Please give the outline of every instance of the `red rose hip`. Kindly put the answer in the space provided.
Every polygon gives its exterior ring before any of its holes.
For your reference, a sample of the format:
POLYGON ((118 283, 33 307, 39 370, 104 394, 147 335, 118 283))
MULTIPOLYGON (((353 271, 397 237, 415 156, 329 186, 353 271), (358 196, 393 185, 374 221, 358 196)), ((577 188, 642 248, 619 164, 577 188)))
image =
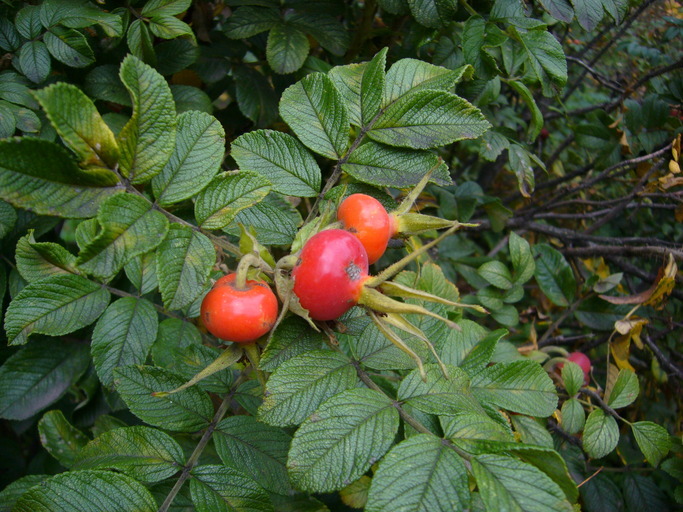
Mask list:
POLYGON ((384 207, 376 198, 363 194, 352 194, 342 201, 337 212, 337 217, 342 223, 345 229, 354 234, 359 240, 367 252, 369 265, 375 262, 384 254, 389 240, 396 233, 396 226, 393 218, 389 215, 384 207))
POLYGON ((241 290, 236 283, 236 274, 232 273, 220 278, 203 299, 201 307, 201 318, 208 331, 218 338, 239 343, 251 343, 271 330, 274 325, 278 315, 278 303, 275 295, 266 282, 254 280, 247 280, 245 285, 241 290))
POLYGON ((311 319, 323 321, 336 319, 351 308, 358 302, 364 283, 368 278, 368 256, 362 244, 353 234, 341 229, 330 229, 319 232, 308 240, 301 251, 298 263, 291 272, 294 280, 293 290, 303 308, 308 309, 311 319))

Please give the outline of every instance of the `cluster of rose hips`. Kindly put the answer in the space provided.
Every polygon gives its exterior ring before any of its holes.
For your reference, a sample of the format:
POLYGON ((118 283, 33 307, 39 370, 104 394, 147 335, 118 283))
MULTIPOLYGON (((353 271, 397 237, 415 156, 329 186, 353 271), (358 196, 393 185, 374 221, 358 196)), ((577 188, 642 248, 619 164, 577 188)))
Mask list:
MULTIPOLYGON (((440 361, 425 335, 405 318, 405 314, 421 314, 437 318, 454 328, 458 328, 456 324, 419 305, 392 299, 389 295, 430 301, 450 305, 465 306, 388 280, 408 264, 462 225, 456 222, 408 211, 429 179, 429 173, 408 195, 395 211, 389 213, 377 199, 364 194, 352 194, 343 200, 337 210, 337 222, 326 227, 309 238, 299 252, 282 258, 275 268, 274 275, 278 294, 283 304, 283 312, 291 311, 305 318, 317 329, 315 322, 336 320, 355 305, 364 306, 375 324, 388 339, 413 358, 424 376, 421 358, 389 327, 394 327, 420 339, 432 350, 436 359, 440 361), (444 233, 375 276, 368 275, 369 266, 383 255, 391 237, 417 234, 436 228, 448 228, 444 233)), ((246 279, 250 265, 258 265, 259 259, 255 254, 247 254, 240 262, 236 271, 219 279, 202 301, 201 318, 207 330, 218 338, 250 346, 274 328, 282 316, 278 312, 278 301, 272 289, 265 281, 246 279)))

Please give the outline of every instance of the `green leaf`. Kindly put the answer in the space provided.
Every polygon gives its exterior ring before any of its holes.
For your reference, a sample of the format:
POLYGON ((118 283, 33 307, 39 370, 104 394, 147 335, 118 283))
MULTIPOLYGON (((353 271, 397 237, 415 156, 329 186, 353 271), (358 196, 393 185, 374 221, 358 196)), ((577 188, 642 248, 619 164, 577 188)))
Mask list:
POLYGON ((575 398, 570 398, 563 403, 561 410, 561 416, 562 420, 561 423, 563 429, 570 434, 575 434, 581 431, 584 427, 586 419, 585 410, 584 412, 583 405, 575 398))
POLYGON ((311 35, 320 45, 334 55, 341 57, 345 55, 349 47, 351 40, 351 34, 342 23, 341 21, 334 16, 325 14, 321 9, 316 9, 313 13, 297 12, 287 16, 287 22, 298 28, 307 34, 311 35))
POLYGON ((46 112, 51 122, 66 145, 75 152, 83 165, 97 165, 114 167, 118 161, 119 151, 114 135, 99 114, 92 101, 78 87, 61 82, 35 92, 35 97, 46 112))
POLYGON ((439 366, 435 364, 427 364, 425 368, 427 379, 423 381, 418 370, 414 370, 404 378, 399 387, 397 395, 399 400, 425 413, 440 415, 450 415, 465 411, 473 411, 480 410, 479 404, 469 392, 469 377, 463 370, 455 366, 447 365, 448 378, 444 377, 439 366))
POLYGON ((57 60, 71 67, 78 68, 84 68, 95 62, 95 56, 93 51, 84 35, 75 30, 56 26, 45 33, 43 40, 49 53, 57 60))
POLYGON ((211 270, 216 260, 216 254, 212 243, 206 236, 194 230, 190 227, 172 223, 168 234, 156 252, 159 286, 166 309, 171 310, 180 310, 192 304, 203 291, 211 270))
POLYGON ((598 474, 588 480, 580 488, 582 499, 585 505, 586 512, 601 512, 607 510, 624 510, 624 501, 622 495, 621 488, 614 483, 606 474, 598 474))
POLYGON ((465 100, 450 92, 435 90, 421 90, 404 96, 388 106, 373 125, 368 135, 373 140, 395 146, 417 149, 427 149, 445 145, 459 140, 479 137, 491 126, 481 112, 465 100))
POLYGON ((567 361, 562 368, 561 373, 564 385, 568 395, 571 397, 577 394, 579 390, 584 384, 584 376, 583 371, 580 366, 572 361, 567 361))
POLYGON ((526 85, 519 81, 515 80, 511 80, 507 82, 520 96, 531 113, 531 118, 527 133, 527 140, 530 144, 534 142, 542 130, 544 121, 542 112, 539 108, 533 95, 526 85))
POLYGON ((12 511, 17 512, 62 512, 106 510, 108 512, 153 512, 157 510, 157 505, 153 497, 145 487, 135 480, 127 476, 105 471, 72 471, 56 475, 27 491, 17 502, 12 511))
POLYGON ((271 192, 260 202, 239 212, 225 231, 236 236, 240 234, 240 225, 245 226, 254 231, 256 239, 263 245, 276 245, 287 246, 291 245, 297 233, 297 228, 302 224, 303 220, 300 213, 289 201, 279 194, 271 192))
POLYGON ((170 87, 178 115, 188 112, 195 111, 201 112, 210 115, 213 111, 212 101, 206 92, 194 86, 178 84, 172 84, 170 87))
POLYGON ((182 449, 174 439, 167 434, 157 429, 144 426, 133 426, 114 429, 103 433, 87 444, 80 452, 77 457, 74 469, 106 469, 118 471, 145 483, 151 483, 163 480, 172 476, 182 469, 185 459, 182 449))
POLYGON ((602 19, 604 14, 603 2, 600 0, 572 0, 572 4, 574 7, 574 11, 577 20, 583 29, 590 31, 594 30, 602 19))
MULTIPOLYGON (((540 0, 541 5, 546 12, 556 19, 570 24, 574 16, 574 11, 568 0, 540 0)), ((571 3, 575 3, 575 0, 571 3)))
POLYGON ((486 368, 491 361, 500 340, 509 333, 504 329, 499 329, 488 334, 477 343, 469 352, 459 366, 463 370, 471 377, 475 376, 486 368))
POLYGON ((145 295, 158 287, 157 268, 155 254, 154 252, 150 252, 134 258, 125 264, 124 270, 128 279, 135 288, 139 291, 140 295, 145 295))
MULTIPOLYGON (((343 333, 337 333, 341 343, 348 344, 355 358, 361 362, 365 367, 380 370, 414 369, 416 366, 415 361, 386 338, 367 315, 359 308, 354 308, 340 320, 346 329, 343 333)), ((405 336, 404 340, 423 360, 430 357, 429 349, 425 346, 424 342, 413 337, 405 336)))
POLYGON ((278 74, 289 74, 301 68, 308 55, 309 49, 309 43, 305 34, 292 25, 284 23, 276 23, 270 31, 268 36, 266 54, 269 66, 278 74))
POLYGON ((281 194, 302 197, 312 197, 318 194, 321 184, 321 171, 316 161, 304 146, 295 138, 287 134, 271 130, 258 130, 243 134, 231 143, 231 155, 242 169, 255 172, 267 179, 273 184, 273 189, 281 194))
POLYGON ((12 22, 2 16, 0 19, 0 48, 7 52, 14 52, 21 46, 21 38, 17 30, 12 22))
POLYGON ((616 381, 606 397, 607 404, 614 409, 618 409, 630 405, 638 397, 639 391, 639 383, 637 375, 632 371, 625 369, 619 371, 616 381))
POLYGON ((441 185, 448 185, 452 183, 448 166, 444 163, 439 164, 439 159, 433 152, 396 148, 373 142, 367 142, 354 151, 342 166, 343 171, 360 181, 381 187, 391 187, 404 189, 409 188, 417 184, 428 170, 438 165, 432 176, 431 181, 441 185))
POLYGON ((84 88, 85 92, 92 98, 115 103, 126 106, 132 106, 130 97, 119 76, 117 67, 113 65, 103 65, 93 68, 87 75, 85 79, 84 88))
POLYGON ((291 490, 285 465, 291 440, 290 436, 280 429, 266 425, 249 416, 232 416, 221 421, 216 428, 213 437, 218 455, 226 466, 244 473, 268 491, 279 494, 287 494, 291 490))
POLYGON ((160 323, 157 333, 157 337, 152 348, 152 359, 156 365, 169 369, 173 369, 177 364, 176 355, 179 350, 192 345, 200 345, 202 342, 202 337, 195 325, 177 318, 167 318, 160 323))
POLYGON ((157 312, 150 301, 133 297, 125 297, 117 300, 110 305, 98 320, 92 335, 91 352, 95 368, 101 383, 106 386, 112 386, 114 378, 113 372, 115 368, 134 364, 144 364, 157 334, 158 324, 157 312))
POLYGON ((119 194, 108 199, 101 206, 97 216, 101 229, 97 236, 80 251, 77 262, 82 270, 101 278, 111 278, 131 259, 154 249, 163 241, 169 229, 169 222, 164 214, 154 209, 152 204, 143 197, 131 194, 119 194))
POLYGON ((149 30, 156 36, 163 39, 173 39, 178 37, 187 36, 191 41, 195 40, 194 32, 188 24, 171 15, 153 15, 149 21, 149 30))
POLYGON ((350 64, 343 66, 334 66, 327 74, 340 94, 344 104, 347 109, 350 123, 359 127, 363 125, 361 117, 361 84, 363 75, 368 64, 367 62, 356 64, 350 64))
POLYGON ((487 262, 480 266, 477 272, 478 274, 491 284, 500 289, 507 290, 511 288, 513 283, 511 274, 505 264, 495 260, 487 262))
POLYGON ((273 512, 274 510, 267 492, 254 481, 235 469, 221 465, 203 465, 192 468, 190 486, 193 502, 198 512, 273 512))
POLYGON ((22 45, 19 51, 18 58, 18 64, 23 74, 30 80, 35 83, 42 83, 50 73, 51 69, 51 61, 49 53, 44 41, 28 41, 22 45))
POLYGON ((15 26, 17 30, 24 38, 29 39, 38 38, 42 31, 42 26, 40 18, 40 6, 26 5, 17 12, 15 19, 15 26))
POLYGON ((497 62, 490 51, 490 49, 501 45, 507 38, 505 35, 494 23, 488 22, 478 15, 473 15, 465 23, 462 37, 463 39, 463 54, 465 62, 473 66, 477 76, 489 80, 500 73, 497 62))
POLYGON ((110 297, 109 292, 99 284, 76 275, 54 275, 54 276, 29 284, 15 297, 8 307, 5 317, 5 327, 10 345, 24 344, 32 333, 47 334, 53 336, 67 334, 89 325, 100 316, 108 304, 110 297))
POLYGON ((280 102, 279 108, 281 116, 303 143, 311 150, 323 156, 336 160, 340 159, 345 153, 349 143, 350 124, 348 118, 348 114, 340 94, 329 77, 321 73, 313 73, 288 88, 283 92, 280 102))
POLYGON ((9 204, 3 201, 0 201, 0 239, 4 238, 11 233, 15 226, 18 218, 16 210, 9 204))
POLYGON ((34 340, 8 358, 0 368, 0 417, 15 420, 26 420, 58 400, 66 393, 71 385, 77 381, 87 368, 89 363, 88 347, 84 344, 63 342, 59 340, 34 340))
POLYGON ((271 183, 260 175, 250 171, 240 171, 236 173, 222 173, 212 180, 206 188, 197 196, 195 204, 195 216, 201 228, 208 229, 220 229, 231 223, 237 214, 242 210, 249 207, 262 200, 271 191, 271 183))
POLYGON ((259 409, 259 419, 272 425, 283 426, 298 425, 313 413, 324 401, 342 391, 356 387, 360 381, 348 357, 342 354, 328 350, 312 350, 283 361, 269 378, 263 403, 259 409))
POLYGON ((185 432, 194 432, 207 426, 213 415, 213 408, 210 398, 206 393, 195 386, 167 396, 152 396, 152 392, 170 391, 182 385, 185 381, 175 374, 161 368, 148 366, 129 366, 116 369, 114 373, 116 389, 130 409, 132 413, 150 425, 162 427, 167 430, 185 432))
POLYGON ((514 274, 514 284, 522 284, 528 281, 534 275, 535 267, 535 263, 529 243, 525 239, 511 231, 508 242, 514 274))
POLYGON ((360 388, 345 391, 334 396, 323 403, 318 410, 303 423, 294 435, 287 464, 291 481, 299 489, 310 492, 326 492, 340 489, 361 476, 378 460, 383 456, 392 444, 399 425, 399 416, 391 400, 383 394, 367 389, 360 388))
POLYGON ((7 103, 3 101, 0 101, 0 139, 10 137, 15 133, 17 127, 16 120, 11 104, 7 103))
POLYGON ((510 418, 517 436, 522 444, 541 446, 546 448, 553 449, 553 438, 546 428, 544 420, 542 425, 535 419, 527 416, 519 415, 512 415, 510 418))
POLYGON ((455 84, 462 75, 461 71, 448 69, 444 67, 434 65, 418 59, 404 58, 393 64, 386 75, 382 107, 386 107, 407 95, 422 90, 439 90, 452 92, 455 84))
POLYGON ((191 4, 191 0, 149 0, 144 6, 141 12, 143 16, 167 15, 174 16, 182 13, 190 8, 191 4))
POLYGON ((86 218, 95 215, 101 202, 121 190, 111 180, 110 173, 104 174, 80 170, 70 157, 67 151, 51 142, 23 137, 19 139, 9 139, 0 141, 0 193, 3 199, 18 207, 29 209, 39 214, 56 215, 67 218, 86 218))
POLYGON ((41 4, 40 17, 42 23, 45 28, 51 28, 58 24, 62 25, 69 28, 85 28, 97 24, 103 29, 107 36, 112 37, 120 37, 123 32, 122 16, 106 12, 85 0, 47 0, 41 4))
POLYGON ((159 204, 165 206, 190 198, 205 188, 219 170, 224 157, 225 149, 225 132, 221 124, 213 117, 203 112, 191 111, 178 115, 175 146, 170 158, 161 172, 152 179, 153 190, 159 204))
POLYGON ((533 84, 540 84, 545 96, 552 96, 553 92, 552 84, 562 88, 567 82, 567 68, 565 56, 562 47, 556 38, 546 30, 518 30, 512 27, 513 31, 517 34, 518 40, 522 45, 527 57, 526 66, 525 80, 533 84))
POLYGON ((134 56, 130 55, 124 59, 120 69, 120 77, 131 97, 133 105, 133 114, 119 135, 118 140, 121 149, 120 168, 123 175, 130 178, 134 184, 145 183, 161 172, 173 152, 176 133, 176 114, 172 95, 166 80, 152 68, 134 56))
POLYGON ((551 415, 557 407, 558 399, 554 384, 541 365, 534 361, 528 360, 522 360, 509 363, 501 363, 488 367, 472 378, 472 391, 477 398, 497 406, 517 413, 540 417, 546 417, 551 415))
POLYGON ((262 370, 273 372, 285 362, 301 354, 321 348, 323 341, 322 334, 308 328, 307 322, 298 316, 289 316, 278 325, 269 342, 262 354, 259 366, 262 370))
MULTIPOLYGON (((539 160, 532 154, 523 147, 517 144, 510 144, 508 150, 509 164, 511 169, 516 175, 520 192, 525 197, 529 197, 535 187, 534 164, 538 164, 539 160)), ((540 166, 543 167, 542 161, 540 166)))
POLYGON ((17 243, 15 256, 16 266, 19 273, 27 282, 37 281, 58 274, 69 274, 74 273, 76 257, 70 253, 60 245, 50 242, 37 243, 33 236, 32 229, 28 234, 21 238, 17 243))
MULTIPOLYGON (((675 506, 672 507, 671 501, 655 478, 648 476, 637 474, 627 473, 624 478, 623 485, 623 494, 627 512, 644 512, 652 510, 675 510, 675 506)), ((680 491, 678 491, 678 495, 680 498, 680 491)), ((679 504, 681 500, 677 500, 679 504)), ((681 485, 678 486, 679 490, 681 485)))
POLYGON ((512 443, 501 442, 499 443, 488 443, 488 449, 490 452, 501 453, 518 457, 524 462, 536 467, 548 476, 561 488, 568 500, 572 503, 576 503, 579 496, 579 490, 575 481, 569 471, 567 464, 561 455, 551 447, 536 446, 528 444, 516 442, 512 443))
POLYGON ((480 494, 487 510, 502 510, 518 512, 539 512, 562 511, 570 512, 574 510, 557 484, 537 468, 508 456, 493 454, 483 454, 472 459, 472 471, 479 487, 480 494))
POLYGON ((368 64, 364 71, 361 83, 361 117, 363 125, 368 125, 379 113, 383 98, 383 92, 385 84, 385 78, 386 56, 388 48, 385 48, 378 52, 368 64))
POLYGON ((471 411, 467 411, 450 416, 443 416, 439 418, 441 422, 445 437, 451 440, 454 444, 467 451, 476 453, 478 449, 477 441, 487 441, 512 442, 514 439, 513 434, 509 427, 502 425, 485 414, 471 411))
POLYGON ((79 430, 69 423, 60 409, 46 412, 38 423, 38 431, 42 445, 61 465, 67 468, 72 468, 79 452, 88 442, 88 437, 79 430))
POLYGON ((555 304, 559 306, 569 306, 573 301, 575 296, 576 282, 571 266, 569 264, 561 253, 547 244, 536 244, 533 249, 537 259, 535 273, 534 273, 536 280, 544 294, 555 304))
POLYGON ((438 437, 427 434, 419 434, 396 445, 382 460, 372 479, 366 512, 392 512, 400 510, 419 512, 429 512, 463 510, 469 507, 470 496, 467 473, 463 460, 438 437), (409 476, 405 471, 410 468, 409 476), (410 480, 410 485, 405 484, 410 480))
POLYGON ((41 483, 45 480, 50 477, 50 475, 38 474, 31 474, 21 477, 7 485, 0 493, 0 510, 7 511, 11 511, 19 498, 31 488, 41 483))
POLYGON ((417 22, 426 27, 435 28, 440 28, 447 24, 450 4, 450 0, 407 0, 411 13, 417 22))
POLYGON ((589 415, 585 423, 583 439, 583 447, 590 457, 595 458, 600 458, 605 456, 612 452, 618 443, 619 437, 619 430, 616 421, 612 416, 608 415, 601 409, 595 409, 589 415))
POLYGON ((278 113, 278 97, 267 77, 253 69, 245 67, 238 67, 232 70, 235 78, 236 97, 239 109, 244 115, 255 123, 256 127, 270 126, 276 120, 278 113))
POLYGON ((233 14, 229 17, 225 25, 224 30, 228 37, 234 39, 245 39, 269 30, 281 22, 277 9, 246 6, 242 6, 235 10, 233 14))
POLYGON ((634 436, 639 447, 643 453, 647 461, 654 467, 658 466, 660 462, 667 454, 672 446, 671 438, 667 430, 662 426, 649 421, 639 421, 630 424, 634 436))

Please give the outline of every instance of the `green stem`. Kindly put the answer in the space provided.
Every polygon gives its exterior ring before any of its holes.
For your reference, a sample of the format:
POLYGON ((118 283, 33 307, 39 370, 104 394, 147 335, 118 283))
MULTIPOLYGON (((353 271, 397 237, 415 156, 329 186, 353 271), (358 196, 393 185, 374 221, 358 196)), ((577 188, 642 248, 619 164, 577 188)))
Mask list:
POLYGON ((255 343, 243 344, 243 348, 252 367, 255 372, 256 372, 257 378, 264 392, 266 388, 266 380, 264 372, 259 368, 260 360, 260 353, 258 345, 255 343))
POLYGON ((235 287, 238 290, 246 290, 247 286, 247 278, 248 272, 250 267, 259 265, 259 258, 255 255, 250 253, 245 255, 241 258, 239 262, 236 270, 235 287))

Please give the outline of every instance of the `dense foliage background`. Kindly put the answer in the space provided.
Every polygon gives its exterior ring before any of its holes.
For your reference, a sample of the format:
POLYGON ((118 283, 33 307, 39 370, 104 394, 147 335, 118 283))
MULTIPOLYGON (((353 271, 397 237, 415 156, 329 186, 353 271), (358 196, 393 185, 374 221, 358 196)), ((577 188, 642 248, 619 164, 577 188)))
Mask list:
MULTIPOLYGON (((0 282, 6 342, 0 349, 0 509, 21 511, 114 510, 232 511, 561 510, 611 511, 672 510, 683 505, 682 346, 683 175, 680 166, 683 119, 683 11, 676 1, 564 0, 471 2, 451 0, 157 0, 124 2, 63 0, 22 2, 0 2, 0 282), (265 264, 260 277, 275 280, 275 261, 299 249, 306 238, 329 223, 341 198, 355 191, 374 195, 392 210, 431 168, 432 180, 415 204, 420 212, 473 225, 447 238, 396 277, 398 282, 489 311, 424 304, 459 324, 458 331, 432 319, 409 317, 428 337, 451 374, 447 380, 418 336, 400 336, 425 360, 428 379, 422 381, 413 360, 390 343, 359 307, 317 330, 291 312, 261 346, 260 363, 208 334, 198 318, 200 301, 216 278, 235 266, 241 254, 256 253, 265 264), (589 382, 574 363, 556 367, 572 351, 587 353, 593 363, 589 382), (156 394, 182 385, 220 356, 216 373, 172 395, 156 394)), ((438 236, 432 230, 397 240, 373 269, 376 273, 438 236)))

